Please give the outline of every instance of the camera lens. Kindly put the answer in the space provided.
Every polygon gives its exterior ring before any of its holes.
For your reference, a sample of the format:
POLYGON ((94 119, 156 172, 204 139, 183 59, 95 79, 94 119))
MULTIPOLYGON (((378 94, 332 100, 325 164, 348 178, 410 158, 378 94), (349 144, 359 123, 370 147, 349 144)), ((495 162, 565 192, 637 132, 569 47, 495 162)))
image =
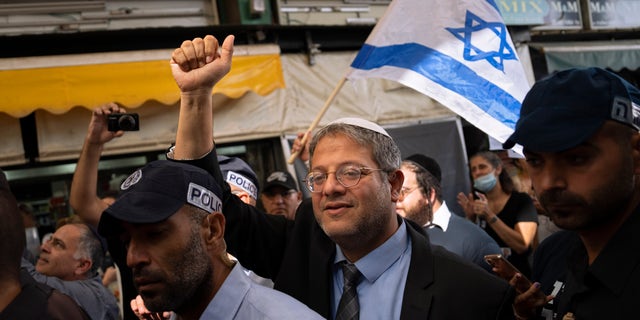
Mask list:
POLYGON ((118 119, 118 123, 121 129, 126 131, 130 131, 136 127, 136 122, 134 118, 130 115, 123 115, 118 119))

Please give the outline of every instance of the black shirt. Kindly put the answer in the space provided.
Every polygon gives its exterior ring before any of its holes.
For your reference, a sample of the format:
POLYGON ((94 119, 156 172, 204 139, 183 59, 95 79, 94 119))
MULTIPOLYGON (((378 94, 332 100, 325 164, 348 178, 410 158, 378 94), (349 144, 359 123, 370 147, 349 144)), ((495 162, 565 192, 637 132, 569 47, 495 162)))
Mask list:
MULTIPOLYGON (((538 222, 537 212, 529 195, 524 193, 517 192, 513 192, 502 210, 496 215, 501 219, 503 223, 513 229, 518 222, 538 222)), ((530 248, 525 252, 520 254, 511 249, 511 255, 508 256, 508 260, 526 277, 531 277, 531 267, 528 260, 531 250, 530 248)), ((496 232, 486 223, 479 223, 480 227, 484 229, 496 242, 501 247, 509 247, 496 232)))
POLYGON ((637 305, 640 301, 640 207, 637 208, 608 243, 592 264, 588 266, 588 258, 585 247, 581 243, 568 255, 569 267, 565 285, 554 301, 558 306, 558 311, 554 318, 562 319, 566 313, 572 312, 575 319, 639 319, 640 315, 637 305))

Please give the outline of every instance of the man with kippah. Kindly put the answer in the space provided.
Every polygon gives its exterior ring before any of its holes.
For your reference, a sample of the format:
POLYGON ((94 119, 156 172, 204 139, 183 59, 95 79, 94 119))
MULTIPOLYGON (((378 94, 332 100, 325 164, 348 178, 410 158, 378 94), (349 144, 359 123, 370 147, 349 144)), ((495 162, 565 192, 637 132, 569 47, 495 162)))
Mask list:
MULTIPOLYGON (((640 90, 618 76, 601 68, 582 68, 562 71, 536 83, 525 97, 515 131, 504 144, 504 148, 512 148, 516 143, 522 145, 534 189, 541 204, 558 227, 576 232, 581 239, 569 252, 567 257, 568 269, 565 282, 555 295, 552 319, 634 319, 639 316, 636 305, 640 298, 640 197, 640 136, 637 117, 640 113, 640 90)), ((519 315, 532 317, 536 314, 519 304, 516 310, 519 315)), ((532 296, 540 290, 533 286, 520 297, 524 298, 532 296)), ((546 301, 539 301, 539 307, 546 301)))
POLYGON ((497 243, 485 232, 472 222, 450 211, 446 203, 443 199, 441 183, 441 169, 436 160, 421 154, 415 154, 408 157, 402 162, 401 169, 405 177, 396 208, 398 214, 421 225, 426 231, 432 244, 439 245, 486 270, 491 273, 492 268, 484 259, 484 255, 499 254, 501 251, 497 243))
POLYGON ((153 312, 172 311, 181 319, 322 319, 317 314, 298 301, 278 291, 259 285, 246 276, 241 265, 230 260, 227 255, 224 237, 225 229, 225 218, 222 214, 222 192, 214 178, 202 169, 186 164, 162 160, 150 163, 132 174, 121 184, 121 196, 101 215, 98 231, 108 239, 114 260, 119 263, 125 262, 132 270, 134 283, 147 308, 153 312))
MULTIPOLYGON (((221 183, 223 208, 227 223, 227 242, 229 249, 245 266, 260 275, 274 280, 275 288, 299 300, 324 317, 332 319, 512 319, 513 290, 507 282, 466 262, 440 247, 430 245, 422 227, 397 215, 395 209, 404 177, 400 168, 400 150, 387 131, 373 122, 358 118, 341 118, 326 125, 313 136, 310 145, 310 171, 305 180, 305 186, 312 192, 311 200, 300 204, 294 222, 281 216, 263 214, 232 195, 226 183, 221 183)), ((197 165, 211 173, 219 181, 223 181, 215 156, 211 87, 229 70, 208 62, 219 55, 224 56, 233 49, 233 36, 226 37, 219 54, 215 49, 217 41, 212 35, 183 42, 181 48, 173 52, 172 71, 182 92, 176 144, 172 158, 197 165)))

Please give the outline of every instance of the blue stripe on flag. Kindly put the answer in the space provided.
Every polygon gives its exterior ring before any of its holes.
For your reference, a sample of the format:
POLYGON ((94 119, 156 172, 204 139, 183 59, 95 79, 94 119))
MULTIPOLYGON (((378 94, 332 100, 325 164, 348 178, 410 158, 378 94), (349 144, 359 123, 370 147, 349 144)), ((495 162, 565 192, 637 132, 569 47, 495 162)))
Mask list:
POLYGON ((487 1, 495 10, 497 12, 500 14, 500 11, 497 4, 496 4, 494 0, 487 0, 487 1))
POLYGON ((463 96, 491 116, 514 130, 518 119, 521 103, 505 90, 475 73, 474 71, 462 63, 434 49, 415 43, 407 43, 380 47, 376 47, 365 43, 352 63, 351 67, 364 70, 376 69, 387 65, 414 71, 440 85, 463 96))

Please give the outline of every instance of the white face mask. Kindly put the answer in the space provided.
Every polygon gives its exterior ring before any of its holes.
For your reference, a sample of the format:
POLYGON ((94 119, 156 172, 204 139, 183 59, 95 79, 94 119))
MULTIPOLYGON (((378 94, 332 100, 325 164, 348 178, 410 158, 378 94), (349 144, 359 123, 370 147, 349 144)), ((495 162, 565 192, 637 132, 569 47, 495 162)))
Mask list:
POLYGON ((484 193, 486 193, 493 189, 496 185, 497 181, 495 174, 494 176, 495 170, 483 176, 478 177, 474 181, 474 188, 484 193))

